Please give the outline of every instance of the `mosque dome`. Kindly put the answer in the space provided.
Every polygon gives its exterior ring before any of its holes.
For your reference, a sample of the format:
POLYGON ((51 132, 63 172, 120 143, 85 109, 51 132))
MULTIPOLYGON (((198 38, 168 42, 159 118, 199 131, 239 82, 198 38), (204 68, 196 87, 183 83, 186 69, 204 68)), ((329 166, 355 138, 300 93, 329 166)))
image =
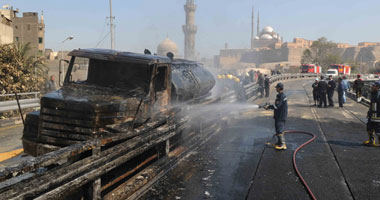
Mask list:
POLYGON ((172 52, 176 57, 178 54, 178 49, 176 43, 171 40, 168 38, 167 38, 159 44, 157 48, 157 54, 161 56, 167 56, 165 55, 169 52, 172 52))
POLYGON ((264 34, 260 36, 260 39, 265 40, 271 40, 274 38, 270 35, 268 34, 264 34))
POLYGON ((275 31, 274 30, 272 27, 268 26, 267 26, 263 28, 262 33, 265 34, 271 33, 275 31))
POLYGON ((259 40, 260 38, 257 36, 254 37, 255 40, 259 40))

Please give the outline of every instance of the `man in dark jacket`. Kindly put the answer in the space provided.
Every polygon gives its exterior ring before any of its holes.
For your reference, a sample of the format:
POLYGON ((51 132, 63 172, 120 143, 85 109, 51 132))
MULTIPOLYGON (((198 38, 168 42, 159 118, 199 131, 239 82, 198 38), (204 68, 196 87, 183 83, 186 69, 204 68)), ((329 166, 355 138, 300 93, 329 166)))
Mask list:
POLYGON ((362 79, 361 80, 361 75, 359 74, 358 73, 357 78, 354 82, 353 89, 356 93, 357 102, 360 102, 361 100, 362 93, 362 89, 364 85, 364 83, 362 79))
POLYGON ((328 99, 329 105, 330 107, 334 107, 333 97, 335 88, 336 86, 336 84, 331 75, 329 77, 327 92, 328 99))
POLYGON ((324 105, 324 107, 327 107, 327 103, 326 99, 327 89, 328 86, 325 80, 324 81, 324 76, 321 76, 321 80, 318 82, 318 86, 320 99, 319 106, 317 107, 322 107, 322 102, 324 105))
POLYGON ((264 96, 264 78, 261 72, 259 70, 258 75, 258 80, 259 90, 261 94, 260 95, 261 98, 265 97, 264 96))
POLYGON ((344 99, 344 91, 345 93, 344 87, 343 80, 340 76, 338 79, 338 95, 339 107, 341 108, 343 107, 344 99))
POLYGON ((55 77, 56 76, 52 75, 50 76, 50 80, 45 83, 45 92, 47 93, 53 91, 55 91, 56 90, 55 77))
POLYGON ((370 146, 378 146, 380 145, 376 144, 375 137, 375 133, 378 137, 380 141, 380 90, 379 92, 380 86, 380 82, 376 82, 372 84, 371 89, 371 100, 368 113, 367 114, 368 121, 367 124, 367 130, 369 138, 369 140, 365 141, 364 144, 370 146))
POLYGON ((255 72, 251 69, 248 73, 249 74, 250 82, 254 82, 254 76, 255 72))
POLYGON ((288 112, 288 107, 287 98, 283 91, 284 90, 284 86, 281 82, 276 85, 276 90, 278 93, 276 97, 275 104, 273 105, 267 105, 263 107, 266 109, 273 109, 274 111, 275 126, 277 139, 278 140, 276 144, 275 145, 275 149, 280 150, 286 150, 287 148, 285 141, 284 133, 284 129, 287 116, 288 112))
POLYGON ((264 77, 265 77, 264 81, 265 89, 265 97, 269 97, 270 87, 269 89, 270 85, 270 79, 269 78, 265 73, 264 77))
POLYGON ((313 92, 314 106, 316 106, 318 102, 319 105, 320 98, 319 100, 320 97, 319 96, 318 79, 318 78, 316 78, 314 83, 312 84, 313 92))

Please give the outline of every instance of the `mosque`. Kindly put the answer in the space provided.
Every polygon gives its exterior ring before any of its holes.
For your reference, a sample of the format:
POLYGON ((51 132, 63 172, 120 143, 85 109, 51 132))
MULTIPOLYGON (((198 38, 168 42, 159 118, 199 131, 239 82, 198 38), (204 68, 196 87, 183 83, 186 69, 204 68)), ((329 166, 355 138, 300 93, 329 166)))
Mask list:
MULTIPOLYGON (((273 69, 277 66, 281 66, 287 68, 300 66, 301 59, 304 51, 312 46, 313 41, 300 38, 294 38, 292 42, 284 42, 283 37, 270 26, 266 26, 262 29, 260 29, 260 14, 257 15, 257 21, 256 36, 254 32, 255 29, 254 10, 252 10, 251 33, 251 49, 230 49, 226 44, 225 49, 221 49, 219 55, 214 57, 214 66, 222 70, 231 70, 256 67, 273 69)), ((338 43, 338 53, 345 62, 354 62, 361 63, 368 68, 380 67, 380 43, 376 42, 361 42, 355 46, 344 43, 338 43)))
MULTIPOLYGON (((260 30, 260 13, 257 14, 256 27, 254 11, 252 8, 251 31, 251 35, 250 48, 240 49, 230 49, 226 43, 225 48, 220 50, 219 55, 215 56, 213 60, 214 66, 221 70, 230 70, 257 67, 272 69, 276 66, 281 66, 287 68, 300 66, 301 59, 304 51, 312 46, 313 41, 300 38, 294 38, 292 42, 285 42, 280 34, 271 26, 266 26, 260 30)), ((177 59, 183 57, 187 59, 193 60, 197 59, 195 52, 195 35, 197 31, 197 27, 195 24, 195 14, 196 6, 193 0, 187 0, 184 8, 186 15, 186 24, 182 26, 183 31, 185 36, 184 41, 184 53, 182 56, 179 52, 176 43, 169 39, 168 37, 159 44, 157 48, 157 54, 165 57, 168 52, 172 52, 177 59)), ((338 52, 342 57, 343 61, 348 62, 353 62, 361 63, 370 68, 380 68, 380 42, 362 42, 355 46, 344 43, 338 43, 338 52)))
POLYGON ((166 56, 168 52, 172 52, 175 56, 175 57, 179 57, 178 51, 177 44, 171 40, 168 37, 160 43, 157 48, 157 55, 162 56, 166 56))

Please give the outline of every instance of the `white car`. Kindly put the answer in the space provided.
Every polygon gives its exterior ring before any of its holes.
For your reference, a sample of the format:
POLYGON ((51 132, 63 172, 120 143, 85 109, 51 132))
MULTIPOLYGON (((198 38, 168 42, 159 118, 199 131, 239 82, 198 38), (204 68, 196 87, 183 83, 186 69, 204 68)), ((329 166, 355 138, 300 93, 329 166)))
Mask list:
POLYGON ((333 77, 335 77, 339 75, 338 72, 338 70, 336 69, 328 69, 328 70, 326 74, 327 77, 331 75, 333 77))

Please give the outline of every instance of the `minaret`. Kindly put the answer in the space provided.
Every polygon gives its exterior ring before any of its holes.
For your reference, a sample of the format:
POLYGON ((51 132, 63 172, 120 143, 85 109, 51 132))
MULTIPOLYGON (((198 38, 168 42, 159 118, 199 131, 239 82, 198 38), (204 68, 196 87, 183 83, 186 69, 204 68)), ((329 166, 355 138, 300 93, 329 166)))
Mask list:
POLYGON ((259 36, 260 32, 260 20, 259 11, 258 9, 257 22, 257 36, 259 36))
POLYGON ((182 26, 185 36, 185 40, 184 55, 185 59, 195 59, 195 35, 197 31, 197 26, 195 26, 195 17, 196 5, 194 4, 194 0, 187 0, 186 4, 184 7, 186 14, 186 24, 182 26))
POLYGON ((252 7, 252 11, 251 26, 251 49, 253 49, 254 43, 253 45, 254 41, 254 7, 252 7))

